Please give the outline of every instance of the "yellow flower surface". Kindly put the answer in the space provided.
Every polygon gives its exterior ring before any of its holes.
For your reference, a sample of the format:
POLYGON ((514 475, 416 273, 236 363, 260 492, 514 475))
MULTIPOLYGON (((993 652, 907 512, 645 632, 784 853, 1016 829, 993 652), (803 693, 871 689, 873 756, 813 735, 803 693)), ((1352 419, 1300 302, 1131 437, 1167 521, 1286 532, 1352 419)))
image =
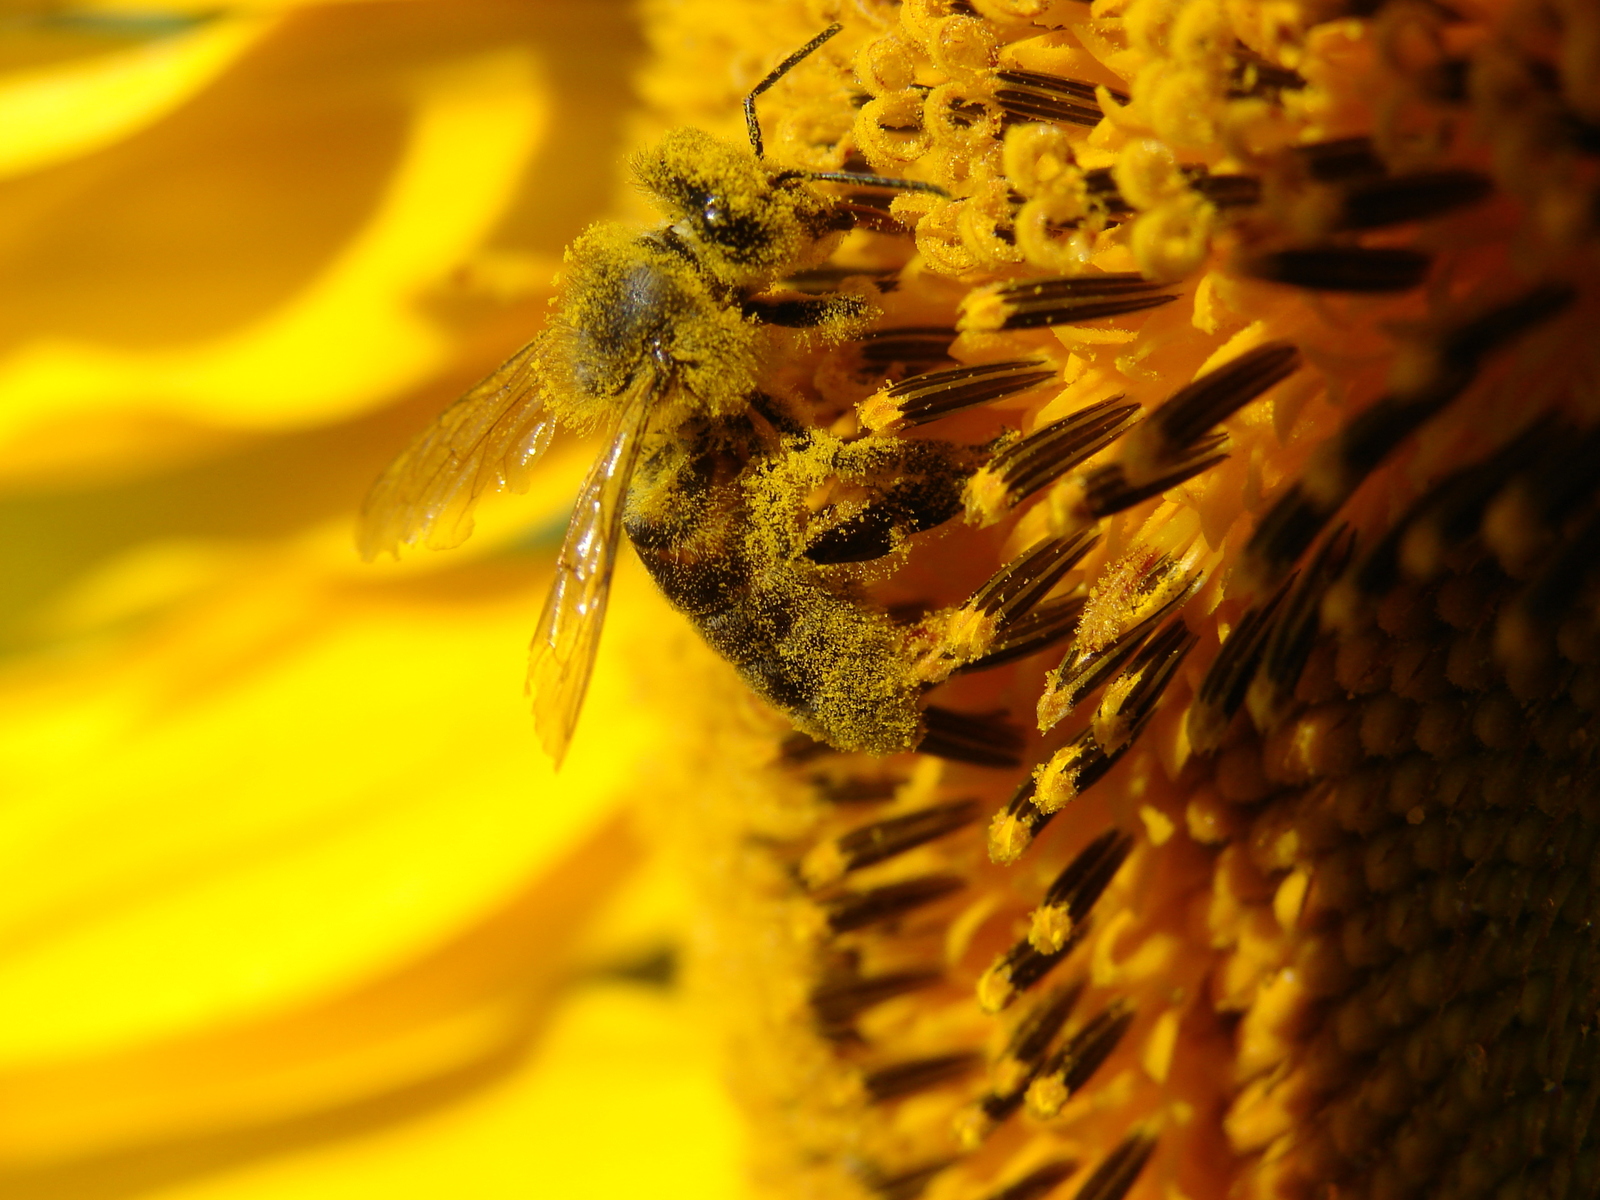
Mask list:
MULTIPOLYGON (((783 171, 878 173, 931 187, 819 182, 854 219, 824 272, 784 281, 805 291, 841 277, 876 308, 866 334, 792 340, 771 355, 760 416, 783 435, 678 547, 692 564, 705 528, 747 529, 722 545, 756 567, 712 615, 651 545, 645 560, 743 674, 691 649, 651 659, 664 698, 699 690, 707 708, 687 729, 674 836, 702 898, 694 974, 720 1012, 761 1194, 894 1200, 1584 1197, 1600 1188, 1596 925, 1596 473, 1597 9, 1557 0, 1491 0, 1463 5, 1301 0, 919 0, 784 4, 653 3, 652 138, 685 123, 741 141, 741 94, 831 20, 841 28, 760 99, 767 155, 783 171), (926 479, 813 467, 941 438, 986 448, 987 460, 960 480, 959 516, 905 489, 926 479), (926 685, 919 728, 836 716, 926 685), (817 638, 814 617, 843 603, 864 616, 817 638), (888 743, 918 751, 875 757, 843 751, 888 743), (769 640, 726 635, 729 611, 769 640)), ((711 241, 689 207, 678 236, 711 241)))
POLYGON ((363 492, 414 427, 536 329, 565 243, 613 201, 638 38, 621 4, 386 3, 23 6, 2 18, 0 61, 0 724, 0 1195, 14 1200, 134 1197, 614 1197, 667 1187, 716 1197, 735 1193, 736 1134, 703 1035, 665 979, 687 905, 623 810, 660 747, 661 724, 638 704, 625 662, 631 641, 664 618, 646 586, 622 589, 591 699, 590 726, 558 778, 538 752, 522 691, 522 654, 587 447, 559 447, 522 501, 485 512, 471 553, 372 566, 356 557, 353 519, 363 492))

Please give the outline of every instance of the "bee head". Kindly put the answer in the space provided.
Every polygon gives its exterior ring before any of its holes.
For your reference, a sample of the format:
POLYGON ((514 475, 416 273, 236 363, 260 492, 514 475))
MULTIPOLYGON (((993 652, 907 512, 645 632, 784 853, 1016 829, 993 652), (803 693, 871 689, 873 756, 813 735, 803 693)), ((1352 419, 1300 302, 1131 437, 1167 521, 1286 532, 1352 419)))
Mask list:
POLYGON ((673 221, 674 228, 694 246, 701 266, 723 282, 737 286, 765 280, 803 264, 833 227, 831 204, 797 176, 770 171, 746 148, 726 143, 696 129, 684 128, 669 133, 660 144, 638 156, 633 164, 636 179, 673 221))

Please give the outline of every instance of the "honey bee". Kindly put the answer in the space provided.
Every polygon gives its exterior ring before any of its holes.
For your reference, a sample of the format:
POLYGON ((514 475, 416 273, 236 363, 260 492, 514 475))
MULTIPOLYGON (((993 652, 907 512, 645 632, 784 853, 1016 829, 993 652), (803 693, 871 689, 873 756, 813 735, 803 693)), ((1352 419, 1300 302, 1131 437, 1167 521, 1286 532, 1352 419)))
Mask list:
POLYGON ((540 740, 558 766, 570 742, 594 662, 621 535, 625 532, 662 590, 757 692, 790 715, 801 730, 841 748, 886 752, 916 746, 924 732, 918 685, 905 670, 907 631, 860 594, 854 564, 890 553, 909 537, 962 511, 961 488, 982 457, 975 448, 870 434, 850 442, 809 427, 761 388, 775 326, 799 327, 836 341, 861 330, 874 311, 865 297, 848 294, 783 298, 770 294, 777 281, 822 262, 853 223, 852 214, 817 185, 832 182, 939 192, 933 185, 863 174, 776 168, 765 160, 754 104, 760 94, 840 30, 835 24, 783 61, 744 100, 749 149, 684 127, 634 160, 635 178, 667 219, 644 233, 615 223, 595 224, 573 243, 549 324, 533 341, 436 419, 377 481, 363 508, 360 544, 367 557, 418 541, 444 549, 470 534, 472 507, 488 491, 521 489, 557 427, 604 430, 605 448, 583 482, 531 648, 529 679, 540 740), (807 505, 821 489, 837 498, 807 505))

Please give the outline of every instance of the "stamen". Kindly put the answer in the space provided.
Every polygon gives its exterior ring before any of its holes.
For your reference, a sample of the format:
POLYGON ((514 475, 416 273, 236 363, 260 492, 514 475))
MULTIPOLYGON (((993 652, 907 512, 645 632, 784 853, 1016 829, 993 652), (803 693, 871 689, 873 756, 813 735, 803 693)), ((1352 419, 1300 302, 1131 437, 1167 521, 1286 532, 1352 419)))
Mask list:
MULTIPOLYGON (((1089 127, 1095 126, 1103 117, 1094 84, 1040 73, 1013 69, 996 72, 995 79, 999 85, 994 92, 995 100, 1010 119, 1031 121, 1058 121, 1089 127)), ((1118 104, 1127 104, 1130 97, 1113 89, 1107 89, 1118 104)))
POLYGON ((1354 550, 1354 532, 1347 527, 1340 527, 1329 537, 1305 572, 1294 579, 1287 600, 1266 637, 1261 669, 1250 685, 1246 699, 1253 722, 1262 731, 1271 728, 1293 694, 1314 647, 1320 627, 1320 616, 1326 591, 1345 568, 1354 550))
POLYGON ((905 780, 892 778, 876 779, 854 777, 838 780, 819 775, 812 777, 811 782, 817 799, 830 804, 847 805, 883 802, 892 798, 905 780))
POLYGON ((1076 627, 1088 598, 1082 595, 1072 595, 1046 601, 1032 612, 1009 625, 991 643, 987 653, 954 669, 953 674, 976 672, 996 667, 1039 652, 1069 636, 1076 627))
POLYGON ((987 1013, 998 1013, 1010 1005, 1023 993, 1039 982, 1077 946, 1083 935, 1080 929, 1058 949, 1049 953, 1041 953, 1026 940, 1019 941, 997 959, 979 979, 976 990, 980 1008, 987 1013))
POLYGON ((1204 435, 1300 367, 1300 352, 1291 342, 1275 341, 1259 347, 1193 381, 1154 409, 1127 439, 1120 457, 1137 479, 1189 455, 1204 435))
POLYGON ((1048 1119, 1057 1115, 1068 1099, 1084 1086, 1115 1049, 1131 1025, 1134 1015, 1132 1008, 1124 1003, 1117 1003, 1098 1014, 1086 1024, 1044 1064, 1038 1076, 1029 1087, 1026 1099, 1029 1113, 1039 1119, 1048 1119))
MULTIPOLYGON (((1107 642, 1092 649, 1071 651, 1048 677, 1037 706, 1037 716, 1041 733, 1047 731, 1072 712, 1079 702, 1125 664, 1161 622, 1190 597, 1199 585, 1200 579, 1196 577, 1107 642)), ((1153 576, 1163 569, 1162 563, 1149 573, 1153 576)))
POLYGON ((1004 808, 996 813, 989 826, 987 842, 988 853, 993 862, 1003 865, 1013 862, 1023 853, 1054 816, 1054 812, 1046 812, 1033 803, 1037 785, 1034 776, 1031 772, 1018 787, 1004 808))
POLYGON ((1185 461, 1158 477, 1136 485, 1129 482, 1127 467, 1121 463, 1111 463, 1087 470, 1052 493, 1049 501, 1052 533, 1062 537, 1070 531, 1088 527, 1102 519, 1133 507, 1184 483, 1226 460, 1227 454, 1210 452, 1226 441, 1226 435, 1220 433, 1202 438, 1185 461))
POLYGON ((1263 518, 1245 548, 1241 571, 1260 585, 1276 582, 1289 570, 1320 532, 1332 515, 1307 497, 1301 484, 1294 483, 1282 493, 1263 518))
POLYGON ((1165 688, 1198 639, 1179 619, 1174 621, 1148 640, 1121 674, 1107 686, 1091 725, 1096 740, 1105 753, 1114 753, 1129 743, 1151 716, 1165 688))
POLYGON ((1061 1030, 1087 985, 1087 980, 1079 980, 1060 989, 1018 1024, 1005 1051, 1005 1059, 1021 1064, 1034 1064, 1042 1061, 1050 1043, 1061 1030))
POLYGON ((1046 923, 1060 935, 1019 940, 987 969, 978 984, 979 1005, 987 1012, 999 1012, 1039 981, 1080 942, 1086 931, 1086 918, 1128 856, 1134 839, 1113 829, 1080 852, 1053 883, 1040 910, 1036 911, 1035 930, 1039 927, 1037 912, 1054 912, 1059 919, 1046 923))
POLYGON ((1432 218, 1482 201, 1493 192, 1493 180, 1477 172, 1464 169, 1447 169, 1363 182, 1351 188, 1344 196, 1339 227, 1346 229, 1369 229, 1432 218))
POLYGON ((1098 536, 1081 535, 1077 537, 1042 541, 1003 567, 968 600, 963 607, 993 617, 1002 627, 1031 610, 1098 542, 1098 536))
POLYGON ((1249 685, 1257 670, 1271 632, 1273 619, 1294 580, 1293 576, 1281 585, 1267 601, 1248 610, 1222 644, 1218 655, 1209 668, 1189 709, 1186 720, 1188 737, 1195 754, 1210 755, 1219 747, 1234 716, 1245 700, 1249 685))
POLYGON ((1039 1071, 1046 1052, 1084 990, 1087 982, 1081 979, 1058 990, 1018 1024, 1005 1051, 993 1066, 991 1089, 966 1109, 955 1121, 964 1149, 975 1150, 987 1136, 1021 1106, 1028 1086, 1039 1071))
POLYGON ((1037 785, 1032 797, 1034 806, 1047 816, 1052 815, 1091 787, 1111 771, 1144 727, 1142 722, 1134 726, 1127 740, 1115 750, 1107 751, 1099 745, 1092 729, 1085 729, 1072 741, 1058 750, 1036 773, 1037 785))
POLYGON ((1085 534, 1072 538, 1043 540, 1003 567, 947 619, 939 644, 915 668, 916 677, 926 682, 940 682, 961 666, 987 654, 1000 636, 1028 613, 1088 552, 1099 539, 1085 534))
POLYGON ((1301 161, 1312 178, 1320 183, 1339 184, 1386 174, 1385 165, 1374 150, 1370 137, 1358 136, 1296 146, 1291 150, 1301 161))
POLYGON ((953 1165, 954 1159, 941 1160, 891 1176, 881 1176, 868 1172, 863 1182, 881 1200, 916 1200, 935 1177, 953 1165))
POLYGON ((1189 170, 1191 187, 1217 208, 1224 209, 1256 205, 1260 202, 1262 187, 1260 179, 1254 176, 1239 174, 1211 174, 1204 167, 1189 170))
POLYGON ((1294 70, 1271 62, 1257 54, 1242 43, 1236 43, 1232 53, 1235 63, 1229 74, 1231 86, 1229 93, 1230 99, 1251 96, 1273 96, 1286 90, 1297 91, 1307 87, 1307 80, 1294 70))
POLYGON ((1000 450, 968 480, 964 496, 968 519, 979 524, 991 524, 1004 518, 1016 505, 1104 449, 1131 427, 1139 406, 1135 404, 1118 404, 1121 395, 1091 405, 1048 425, 1000 450))
POLYGON ((870 977, 846 976, 840 979, 826 981, 812 990, 808 1000, 819 1027, 825 1034, 835 1035, 848 1030, 857 1016, 869 1009, 889 1000, 937 985, 944 977, 940 971, 910 970, 870 977))
POLYGON ((986 1200, 1040 1200, 1055 1187, 1077 1171, 1078 1163, 1074 1160, 1058 1160, 1039 1167, 1015 1182, 990 1195, 986 1200))
POLYGON ((871 396, 857 407, 863 426, 875 432, 890 432, 931 422, 961 410, 1020 393, 1058 377, 1058 371, 1032 358, 957 368, 915 376, 871 396))
POLYGON ((979 814, 979 801, 966 799, 928 808, 864 826, 833 840, 822 843, 806 856, 801 874, 810 886, 817 887, 833 882, 849 872, 884 861, 954 832, 973 822, 979 814))
POLYGON ((970 292, 963 302, 959 328, 965 331, 988 331, 1038 328, 1129 314, 1165 304, 1178 298, 1174 293, 1158 294, 1162 285, 1134 273, 1109 273, 1048 280, 988 285, 970 292))
POLYGON ((929 705, 923 712, 926 732, 917 747, 918 753, 979 766, 1000 768, 1020 766, 1019 754, 1024 740, 1022 731, 1002 718, 1003 714, 986 715, 964 714, 929 705))
POLYGON ((863 1085, 871 1101, 881 1103, 933 1088, 963 1077, 982 1065, 981 1055, 970 1053, 957 1053, 915 1060, 879 1069, 864 1075, 863 1085))
POLYGON ((895 919, 934 902, 964 888, 967 881, 956 875, 932 875, 872 889, 862 893, 850 893, 827 902, 827 925, 837 935, 895 919))
POLYGON ((1139 1133, 1130 1136, 1109 1156, 1078 1191, 1074 1200, 1122 1200, 1134 1184, 1154 1150, 1157 1139, 1150 1135, 1139 1133))
POLYGON ((958 335, 956 329, 939 326, 906 326, 869 331, 856 340, 856 348, 863 367, 885 372, 894 366, 925 369, 940 362, 949 361, 948 348, 958 335))
POLYGON ((1102 835, 1077 855, 1053 882, 1032 917, 1028 941, 1039 952, 1048 954, 1060 950, 1083 922, 1132 850, 1134 838, 1114 828, 1102 835))
POLYGON ((1409 290, 1421 284, 1432 262, 1430 254, 1404 248, 1322 247, 1282 250, 1257 256, 1244 263, 1246 273, 1271 281, 1315 290, 1362 293, 1385 293, 1409 290))

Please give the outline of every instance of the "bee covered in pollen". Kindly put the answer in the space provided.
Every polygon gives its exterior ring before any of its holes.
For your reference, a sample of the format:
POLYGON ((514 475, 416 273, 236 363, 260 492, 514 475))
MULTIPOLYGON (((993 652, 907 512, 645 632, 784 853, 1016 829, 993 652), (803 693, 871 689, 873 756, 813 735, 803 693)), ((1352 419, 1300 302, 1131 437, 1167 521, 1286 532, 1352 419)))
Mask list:
POLYGON ((775 329, 786 326, 834 342, 860 333, 875 311, 864 295, 784 295, 772 292, 779 281, 823 262, 856 219, 849 207, 825 195, 818 183, 941 192, 930 184, 865 174, 776 168, 765 161, 754 99, 840 30, 834 25, 782 62, 745 99, 749 150, 685 127, 633 162, 636 180, 668 220, 644 233, 613 222, 593 225, 572 244, 550 323, 531 343, 437 418, 377 481, 363 508, 360 544, 366 557, 418 542, 446 549, 470 534, 472 507, 485 492, 522 488, 558 424, 574 431, 604 430, 605 448, 583 483, 531 650, 530 682, 541 741, 558 764, 572 736, 595 657, 620 538, 624 530, 662 590, 759 694, 786 712, 804 732, 844 749, 890 752, 930 743, 929 718, 918 705, 925 684, 910 672, 912 631, 862 594, 858 564, 893 553, 910 536, 959 514, 964 484, 985 456, 979 448, 872 433, 848 442, 812 426, 763 389, 763 368, 776 352, 775 329), (831 490, 840 498, 819 506, 804 499, 831 490))

